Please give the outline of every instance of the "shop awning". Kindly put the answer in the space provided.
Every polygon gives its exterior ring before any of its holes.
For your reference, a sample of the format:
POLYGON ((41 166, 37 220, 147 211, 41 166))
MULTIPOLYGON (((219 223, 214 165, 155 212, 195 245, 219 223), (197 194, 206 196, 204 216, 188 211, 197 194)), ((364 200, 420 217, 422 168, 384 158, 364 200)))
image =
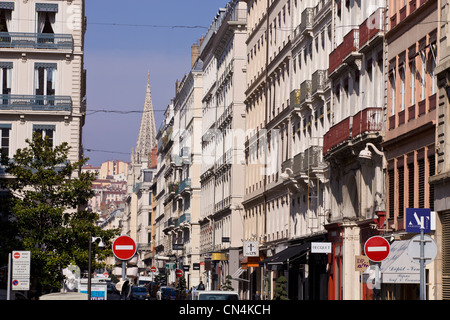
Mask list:
POLYGON ((306 243, 299 245, 291 246, 280 252, 279 252, 272 256, 265 259, 258 264, 262 265, 266 264, 271 270, 275 269, 279 266, 281 266, 286 263, 294 262, 299 258, 306 254, 310 247, 310 243, 306 243))
POLYGON ((380 268, 381 274, 381 283, 408 284, 420 283, 420 265, 412 262, 407 252, 408 250, 409 240, 394 241, 390 246, 390 252, 388 257, 383 262, 382 260, 380 268))

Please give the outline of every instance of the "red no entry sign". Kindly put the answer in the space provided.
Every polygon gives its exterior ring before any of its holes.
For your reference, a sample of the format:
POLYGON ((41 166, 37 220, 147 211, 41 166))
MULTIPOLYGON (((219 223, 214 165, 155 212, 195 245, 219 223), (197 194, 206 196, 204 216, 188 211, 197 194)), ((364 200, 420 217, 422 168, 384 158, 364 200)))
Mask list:
POLYGON ((137 248, 136 244, 134 240, 128 236, 119 236, 113 243, 112 249, 114 254, 118 259, 123 260, 129 260, 135 255, 137 248))
POLYGON ((157 272, 157 268, 154 266, 152 266, 150 270, 153 274, 154 273, 157 272))
POLYGON ((388 241, 382 237, 378 236, 374 236, 374 237, 369 238, 366 242, 364 246, 364 250, 367 257, 372 261, 376 262, 380 262, 387 258, 389 254, 390 250, 390 246, 388 241))
POLYGON ((183 276, 183 271, 179 269, 176 269, 176 277, 180 278, 181 277, 183 276))

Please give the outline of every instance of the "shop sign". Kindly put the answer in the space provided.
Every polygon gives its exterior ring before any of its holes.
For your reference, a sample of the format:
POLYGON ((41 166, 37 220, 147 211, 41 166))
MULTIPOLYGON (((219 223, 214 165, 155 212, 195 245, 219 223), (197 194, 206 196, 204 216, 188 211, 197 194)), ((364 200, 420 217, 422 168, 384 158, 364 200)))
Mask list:
POLYGON ((224 261, 228 260, 226 254, 221 252, 214 252, 216 253, 212 253, 212 260, 215 261, 224 261))
POLYGON ((259 242, 257 241, 244 241, 243 244, 243 256, 246 257, 258 257, 259 255, 259 242))
POLYGON ((327 254, 332 252, 331 249, 331 242, 312 242, 311 245, 311 253, 325 253, 327 254))
POLYGON ((362 272, 364 272, 369 266, 369 260, 367 256, 356 256, 355 259, 355 271, 362 272))

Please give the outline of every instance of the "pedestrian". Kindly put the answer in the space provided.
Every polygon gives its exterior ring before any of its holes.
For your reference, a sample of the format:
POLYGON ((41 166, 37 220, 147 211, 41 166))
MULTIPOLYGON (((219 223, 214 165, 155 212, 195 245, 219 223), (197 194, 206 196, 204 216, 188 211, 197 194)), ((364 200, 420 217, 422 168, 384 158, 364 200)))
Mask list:
POLYGON ((379 284, 374 278, 373 283, 373 295, 374 293, 373 299, 376 300, 381 300, 381 289, 379 284))
POLYGON ((199 286, 198 284, 197 290, 205 290, 205 287, 202 281, 200 281, 199 286))

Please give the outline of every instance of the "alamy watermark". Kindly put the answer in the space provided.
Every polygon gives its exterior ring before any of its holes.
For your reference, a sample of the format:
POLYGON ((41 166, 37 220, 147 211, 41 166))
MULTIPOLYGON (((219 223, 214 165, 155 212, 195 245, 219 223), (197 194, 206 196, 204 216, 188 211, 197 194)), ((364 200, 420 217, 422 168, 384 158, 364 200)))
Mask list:
POLYGON ((179 158, 190 158, 192 164, 201 164, 203 168, 208 168, 215 165, 229 164, 230 165, 259 165, 260 174, 265 175, 276 174, 279 170, 281 146, 279 129, 267 130, 262 128, 256 135, 253 130, 233 129, 222 130, 218 129, 210 129, 203 133, 191 134, 188 130, 182 129, 174 129, 171 134, 170 138, 173 142, 171 154, 171 159, 179 158), (202 137, 200 143, 194 143, 193 139, 193 135, 202 137), (196 149, 192 150, 193 145, 196 149))

